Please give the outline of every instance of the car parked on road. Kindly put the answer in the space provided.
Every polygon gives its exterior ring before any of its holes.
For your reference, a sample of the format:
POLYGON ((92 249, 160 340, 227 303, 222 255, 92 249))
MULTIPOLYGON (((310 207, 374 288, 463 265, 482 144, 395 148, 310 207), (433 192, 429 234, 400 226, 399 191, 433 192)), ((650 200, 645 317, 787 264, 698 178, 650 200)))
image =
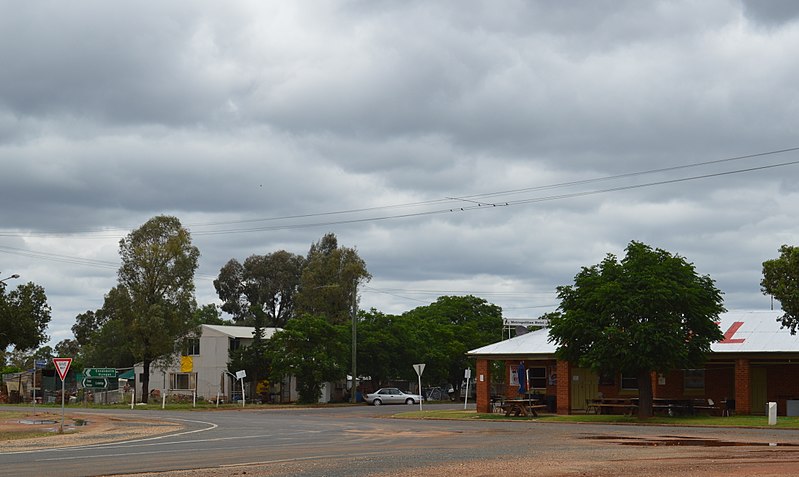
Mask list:
POLYGON ((403 404, 414 405, 424 400, 420 395, 402 391, 397 388, 381 388, 373 393, 370 393, 364 396, 365 401, 370 404, 377 406, 384 404, 403 404))

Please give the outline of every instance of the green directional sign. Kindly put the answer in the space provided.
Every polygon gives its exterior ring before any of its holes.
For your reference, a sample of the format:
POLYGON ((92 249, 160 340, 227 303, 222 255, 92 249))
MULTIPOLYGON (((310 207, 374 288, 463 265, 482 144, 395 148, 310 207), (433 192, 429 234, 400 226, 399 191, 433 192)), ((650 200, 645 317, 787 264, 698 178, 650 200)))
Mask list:
POLYGON ((103 389, 108 387, 108 380, 105 378, 88 377, 83 379, 82 383, 84 388, 103 388, 103 389))
POLYGON ((87 377, 100 377, 104 378, 109 377, 117 377, 116 368, 87 368, 83 370, 83 375, 87 377))

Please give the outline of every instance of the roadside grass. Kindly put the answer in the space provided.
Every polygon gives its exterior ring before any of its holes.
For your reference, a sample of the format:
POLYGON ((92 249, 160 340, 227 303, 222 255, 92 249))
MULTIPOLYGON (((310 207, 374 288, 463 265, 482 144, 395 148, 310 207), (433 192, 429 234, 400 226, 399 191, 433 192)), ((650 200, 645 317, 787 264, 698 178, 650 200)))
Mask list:
POLYGON ((567 415, 541 414, 537 417, 507 417, 503 414, 493 413, 478 413, 472 410, 425 410, 398 413, 393 417, 411 419, 446 419, 545 422, 584 423, 603 423, 641 425, 663 425, 709 427, 757 427, 799 429, 799 417, 792 417, 778 416, 776 426, 769 426, 767 416, 736 415, 725 417, 703 415, 691 416, 658 416, 640 421, 636 416, 614 415, 589 415, 581 414, 567 415))
MULTIPOLYGON (((271 404, 246 403, 244 407, 239 403, 221 403, 217 406, 214 402, 198 401, 194 406, 189 402, 166 403, 163 409, 167 410, 190 411, 194 410, 201 411, 215 410, 256 409, 284 409, 317 407, 324 408, 354 405, 349 403, 330 403, 308 404, 287 403, 271 404)), ((130 403, 105 404, 99 403, 71 403, 65 405, 65 409, 75 411, 86 409, 127 410, 131 410, 130 403)), ((162 410, 162 404, 160 400, 153 401, 146 404, 138 403, 134 404, 134 410, 162 410)), ((48 412, 60 411, 61 406, 60 402, 56 403, 36 404, 37 411, 48 412)), ((20 404, 2 404, 5 408, 22 407, 30 410, 30 403, 20 404)), ((29 415, 29 412, 21 411, 22 415, 29 415)), ((357 406, 364 406, 360 402, 357 406)))

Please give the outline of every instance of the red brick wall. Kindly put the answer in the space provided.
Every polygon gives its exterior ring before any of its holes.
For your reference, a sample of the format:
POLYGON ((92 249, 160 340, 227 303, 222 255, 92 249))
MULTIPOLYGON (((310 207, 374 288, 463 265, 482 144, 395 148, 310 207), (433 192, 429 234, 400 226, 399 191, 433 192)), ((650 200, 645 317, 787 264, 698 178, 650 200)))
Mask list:
POLYGON ((476 402, 477 412, 482 413, 490 413, 491 411, 490 401, 491 397, 490 387, 491 379, 489 361, 485 359, 478 359, 476 363, 476 374, 475 378, 476 382, 476 402))
POLYGON ((799 371, 799 366, 795 364, 784 364, 780 365, 769 365, 766 370, 767 390, 767 402, 777 402, 778 415, 787 415, 786 400, 799 398, 799 380, 795 379, 799 371))
POLYGON ((750 367, 750 363, 748 359, 740 358, 735 361, 735 388, 736 412, 742 414, 751 414, 750 367))
POLYGON ((557 361, 557 372, 556 395, 557 414, 571 414, 571 402, 570 404, 571 393, 570 389, 571 383, 571 367, 569 362, 565 361, 557 361))

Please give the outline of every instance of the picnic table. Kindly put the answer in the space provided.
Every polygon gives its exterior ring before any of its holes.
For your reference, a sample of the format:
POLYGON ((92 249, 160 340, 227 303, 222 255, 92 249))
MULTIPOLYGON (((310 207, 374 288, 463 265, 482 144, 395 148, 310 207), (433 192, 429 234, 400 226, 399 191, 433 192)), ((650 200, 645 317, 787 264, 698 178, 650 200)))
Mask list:
POLYGON ((638 408, 637 399, 627 398, 601 398, 597 399, 588 399, 586 405, 586 412, 589 413, 601 414, 610 413, 615 410, 621 411, 626 415, 632 415, 638 408))
POLYGON ((527 416, 538 417, 538 410, 547 408, 547 405, 538 403, 540 402, 536 399, 512 399, 506 400, 500 405, 506 416, 527 416))

